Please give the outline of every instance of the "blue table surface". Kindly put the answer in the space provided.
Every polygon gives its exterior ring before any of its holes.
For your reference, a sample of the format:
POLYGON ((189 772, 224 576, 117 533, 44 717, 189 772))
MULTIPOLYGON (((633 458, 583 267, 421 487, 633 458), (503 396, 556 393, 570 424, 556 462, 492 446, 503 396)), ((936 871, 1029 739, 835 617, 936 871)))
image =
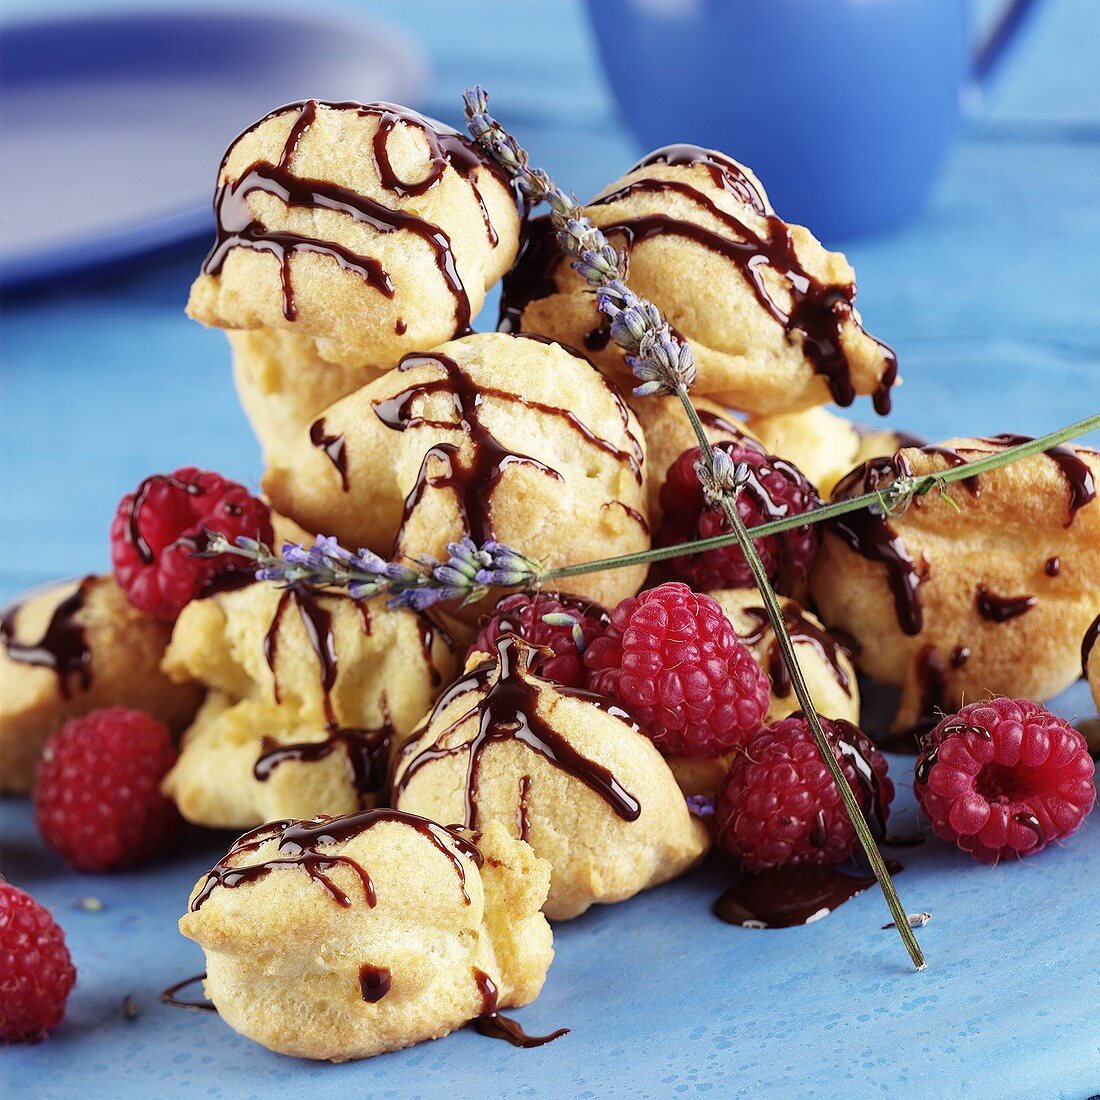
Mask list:
MULTIPOLYGON (((715 868, 556 929, 557 956, 542 998, 518 1015, 533 1031, 569 1024, 573 1034, 539 1051, 518 1051, 468 1032, 369 1062, 334 1068, 282 1059, 234 1035, 215 1017, 176 1013, 156 1003, 161 987, 201 968, 201 952, 174 930, 190 886, 228 839, 199 833, 157 867, 128 875, 89 877, 69 873, 40 846, 25 801, 7 799, 0 807, 0 871, 53 907, 66 930, 80 976, 64 1026, 45 1044, 0 1053, 0 1080, 30 1095, 385 1095, 668 1095, 699 1092, 774 1097, 896 1094, 1085 1097, 1100 1090, 1100 986, 1095 882, 1100 881, 1100 816, 1062 847, 1018 865, 987 869, 934 842, 908 852, 899 886, 909 911, 931 910, 935 918, 921 933, 931 969, 913 974, 873 892, 805 930, 755 933, 719 925, 708 913, 722 874, 715 868), (138 1004, 138 1020, 124 1020, 121 999, 129 992, 138 1004), (105 905, 87 913, 76 902, 89 894, 105 905)), ((860 275, 860 305, 870 328, 896 346, 906 381, 895 402, 896 425, 932 437, 1011 430, 1038 435, 1100 408, 1100 340, 1094 267, 1100 244, 1100 85, 1094 64, 1100 8, 1093 0, 1049 0, 952 156, 926 213, 903 230, 871 240, 841 242, 860 275)), ((162 254, 9 296, 3 301, 0 457, 6 537, 0 550, 0 599, 45 579, 106 568, 106 528, 118 498, 149 472, 194 462, 256 484, 260 456, 234 398, 224 340, 185 319, 181 307, 206 243, 196 240, 162 254)), ((434 66, 423 109, 457 123, 460 88, 479 80, 493 91, 495 108, 554 176, 583 196, 611 180, 640 153, 618 122, 576 2, 537 5, 474 0, 442 10, 433 0, 389 0, 360 6, 420 35, 434 66)), ((1092 712, 1087 690, 1080 683, 1055 704, 1068 717, 1092 712)), ((8 0, 6 14, 41 14, 40 2, 8 0)), ((913 762, 893 757, 895 780, 906 787, 913 762)), ((913 818, 911 794, 901 791, 901 827, 913 818)), ((88 9, 88 0, 48 6, 49 10, 88 9)), ((491 327, 492 300, 480 327, 491 327)))

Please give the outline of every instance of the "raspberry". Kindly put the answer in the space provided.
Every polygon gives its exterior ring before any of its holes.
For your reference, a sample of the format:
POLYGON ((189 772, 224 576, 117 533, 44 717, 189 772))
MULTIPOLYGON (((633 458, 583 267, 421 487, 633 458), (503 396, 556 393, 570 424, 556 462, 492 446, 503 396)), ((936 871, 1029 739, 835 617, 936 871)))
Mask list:
MULTIPOLYGON (((783 719, 758 732, 735 758, 717 800, 715 818, 719 841, 733 854, 741 858, 747 871, 763 871, 783 865, 840 863, 850 856, 857 842, 855 831, 805 718, 801 714, 783 719)), ((847 721, 821 719, 822 727, 863 812, 878 835, 882 835, 895 788, 887 775, 887 761, 863 732, 847 721)))
POLYGON ((936 834, 985 864, 1035 854, 1052 842, 1069 836, 1081 825, 1097 797, 1092 781, 1095 768, 1083 736, 1066 722, 1031 700, 997 698, 963 707, 958 713, 944 718, 923 740, 915 771, 914 791, 936 834))
POLYGON ((711 597, 695 593, 685 584, 670 582, 623 601, 611 612, 611 624, 603 636, 593 641, 584 654, 591 689, 617 699, 638 718, 646 732, 663 753, 696 756, 716 756, 739 745, 762 725, 769 703, 768 678, 739 639, 718 603, 711 597))
POLYGON ((62 932, 49 911, 24 891, 0 881, 0 1039, 11 1042, 35 1041, 61 1022, 67 999, 77 977, 62 932))
POLYGON ((242 534, 268 544, 273 540, 269 505, 248 493, 246 488, 215 473, 185 466, 168 475, 158 474, 144 479, 135 491, 122 498, 111 526, 111 556, 116 578, 137 610, 174 622, 185 604, 207 591, 251 576, 241 561, 227 554, 205 559, 194 555, 207 544, 203 529, 223 534, 231 540, 242 534))
POLYGON ((502 598, 483 625, 470 650, 491 654, 496 653, 496 643, 503 634, 512 633, 535 646, 544 647, 552 652, 536 654, 531 670, 542 678, 570 687, 583 687, 586 676, 582 654, 590 643, 603 634, 610 622, 609 614, 600 606, 577 597, 552 593, 527 594, 517 593, 502 598))
POLYGON ((177 758, 167 727, 144 712, 112 706, 71 720, 45 744, 34 794, 38 827, 45 841, 73 867, 83 871, 102 871, 137 863, 159 850, 177 828, 180 819, 174 805, 160 793, 160 783, 177 758))
MULTIPOLYGON (((716 444, 736 463, 746 463, 749 478, 737 498, 736 507, 744 523, 750 527, 792 514, 804 513, 821 505, 813 485, 793 464, 764 452, 758 445, 748 440, 737 443, 727 442, 716 444)), ((653 542, 659 547, 728 533, 731 529, 725 517, 706 503, 695 467, 702 451, 697 447, 684 451, 670 467, 659 493, 664 518, 653 542)), ((797 585, 807 577, 818 549, 820 535, 816 525, 808 525, 755 541, 755 546, 770 579, 784 594, 794 594, 797 585)), ((741 548, 732 545, 670 559, 667 564, 672 573, 698 590, 755 586, 755 582, 741 548)))

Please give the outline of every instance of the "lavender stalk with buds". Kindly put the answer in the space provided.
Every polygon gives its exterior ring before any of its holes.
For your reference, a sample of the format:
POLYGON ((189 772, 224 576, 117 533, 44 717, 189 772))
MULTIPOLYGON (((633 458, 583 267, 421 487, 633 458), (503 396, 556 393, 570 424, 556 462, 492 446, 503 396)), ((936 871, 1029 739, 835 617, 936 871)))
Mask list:
POLYGON ((625 259, 585 215, 577 201, 556 186, 545 171, 529 167, 527 153, 488 111, 488 95, 476 86, 463 93, 469 132, 508 174, 531 205, 547 202, 560 245, 573 257, 573 265, 595 291, 598 307, 610 320, 610 337, 627 352, 627 361, 641 384, 634 390, 637 395, 666 394, 678 396, 695 432, 702 452, 696 469, 707 501, 724 515, 749 565, 761 596, 799 703, 888 904, 899 933, 917 970, 925 969, 925 960, 877 845, 823 729, 792 644, 777 597, 735 504, 744 482, 745 469, 711 446, 688 393, 696 377, 691 348, 674 333, 654 304, 636 294, 628 287, 625 259))
POLYGON ((448 558, 444 561, 426 558, 418 559, 419 569, 400 562, 387 561, 369 550, 351 551, 341 546, 335 537, 319 535, 311 547, 286 542, 278 555, 256 540, 240 536, 232 543, 222 534, 210 532, 205 556, 229 554, 253 561, 257 579, 285 585, 306 585, 314 588, 346 591, 353 599, 364 600, 388 593, 390 606, 422 611, 439 602, 461 600, 463 604, 478 601, 493 587, 533 586, 539 579, 542 564, 501 543, 490 541, 479 547, 469 537, 447 545, 448 558))

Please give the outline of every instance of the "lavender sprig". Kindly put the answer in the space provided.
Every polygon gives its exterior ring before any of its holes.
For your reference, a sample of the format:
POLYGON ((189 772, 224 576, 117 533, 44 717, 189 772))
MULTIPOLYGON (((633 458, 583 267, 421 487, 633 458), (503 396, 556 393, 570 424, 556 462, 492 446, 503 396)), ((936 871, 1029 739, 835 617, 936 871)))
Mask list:
POLYGON ((610 335, 627 353, 627 361, 641 384, 635 392, 640 395, 667 393, 679 397, 700 446, 700 480, 709 501, 723 513, 751 570, 804 715, 893 916, 910 957, 919 971, 926 966, 922 951, 908 923, 888 869, 820 721, 769 578, 735 505, 746 471, 716 456, 723 453, 713 448, 687 392, 696 378, 691 350, 667 324, 655 305, 629 290, 625 260, 573 200, 554 184, 545 171, 530 168, 526 152, 488 111, 488 95, 477 86, 463 94, 470 132, 510 176, 529 201, 547 200, 560 245, 573 259, 573 266, 595 291, 598 308, 611 320, 610 335))
POLYGON ((492 586, 531 586, 537 584, 543 568, 542 564, 501 543, 492 540, 479 547, 468 537, 447 546, 448 558, 444 561, 428 558, 418 559, 419 569, 401 562, 387 561, 366 548, 353 552, 341 546, 335 537, 319 535, 311 546, 286 542, 278 555, 256 540, 241 536, 232 543, 221 533, 210 532, 205 555, 231 554, 254 562, 256 579, 284 585, 346 591, 354 600, 367 600, 383 594, 390 594, 389 606, 423 611, 437 602, 459 600, 466 604, 482 598, 492 586))

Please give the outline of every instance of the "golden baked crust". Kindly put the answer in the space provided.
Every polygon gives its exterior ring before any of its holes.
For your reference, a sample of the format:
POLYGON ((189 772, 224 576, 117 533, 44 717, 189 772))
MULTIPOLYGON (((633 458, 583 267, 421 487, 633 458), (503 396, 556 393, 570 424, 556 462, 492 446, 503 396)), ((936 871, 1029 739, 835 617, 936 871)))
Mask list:
POLYGON ((207 959, 205 989, 224 1021, 239 1032, 279 1053, 338 1062, 367 1057, 445 1035, 481 1014, 486 1009, 477 974, 487 975, 497 988, 499 1007, 527 1004, 539 994, 553 955, 551 930, 539 909, 547 894, 550 866, 494 822, 487 824, 474 849, 457 834, 423 820, 383 810, 337 819, 311 831, 309 823, 281 822, 257 831, 260 843, 243 838, 218 866, 242 869, 276 859, 289 861, 250 878, 250 871, 215 885, 205 876, 195 887, 179 930, 202 946, 207 959), (312 837, 310 872, 279 839, 295 833, 312 837), (365 879, 376 902, 369 905, 365 879), (321 843, 326 833, 336 842, 321 843))
POLYGON ((186 726, 202 700, 202 688, 190 682, 173 683, 159 671, 159 661, 169 641, 171 626, 134 609, 113 577, 104 575, 54 585, 28 594, 4 613, 3 643, 0 647, 0 791, 25 794, 33 787, 34 773, 45 741, 70 717, 113 704, 143 710, 164 721, 175 733, 186 726), (27 657, 48 664, 27 663, 27 657))
MULTIPOLYGON (((405 360, 400 369, 383 376, 323 411, 324 436, 341 441, 340 464, 332 456, 335 443, 319 448, 302 432, 292 446, 274 453, 263 483, 276 507, 310 529, 337 536, 344 545, 368 547, 383 555, 446 557, 446 544, 469 534, 479 543, 491 537, 556 566, 642 550, 650 546, 644 486, 645 452, 640 427, 615 389, 583 358, 547 341, 499 334, 477 334, 405 360)), ((608 606, 637 591, 646 573, 643 567, 580 576, 570 581, 570 590, 608 606)))
MULTIPOLYGON (((854 295, 854 272, 842 254, 826 251, 806 228, 785 225, 774 215, 754 175, 722 155, 698 150, 699 158, 687 164, 648 158, 599 194, 584 212, 629 257, 631 289, 652 301, 692 346, 697 369, 695 392, 755 414, 797 410, 834 400, 848 405, 855 394, 877 394, 883 410, 897 369, 892 352, 861 329, 858 314, 849 304, 854 295)), ((532 237, 505 286, 505 323, 588 349, 593 360, 615 378, 631 378, 621 350, 610 340, 592 293, 549 238, 546 222, 535 220, 527 230, 532 237)))
POLYGON ((410 349, 432 346, 466 330, 483 303, 486 292, 512 264, 518 245, 519 218, 511 190, 501 175, 477 156, 471 143, 439 123, 388 104, 332 105, 312 101, 278 110, 242 133, 228 150, 218 174, 219 239, 191 290, 187 313, 204 324, 234 329, 278 328, 314 339, 320 358, 345 367, 390 367, 410 349))
POLYGON ((262 583, 187 605, 177 623, 162 667, 175 680, 197 680, 211 689, 209 698, 184 736, 179 759, 163 783, 186 819, 209 827, 244 828, 272 818, 344 813, 376 800, 385 783, 390 738, 410 732, 430 706, 440 685, 452 678, 456 657, 446 633, 412 611, 390 609, 383 598, 361 603, 337 594, 309 594, 262 583))
MULTIPOLYGON (((828 633, 818 618, 790 598, 778 597, 803 675, 820 715, 859 724, 860 710, 859 686, 847 641, 828 633)), ((718 590, 709 593, 721 606, 739 637, 768 676, 772 686, 766 722, 773 722, 801 710, 787 673, 759 592, 756 588, 718 590)), ((668 762, 686 795, 714 795, 729 769, 733 753, 713 758, 669 757, 668 762)))
POLYGON ((671 771, 650 740, 608 702, 540 680, 526 670, 528 647, 511 637, 501 643, 505 671, 502 677, 498 661, 485 663, 444 693, 434 712, 394 759, 394 804, 401 809, 446 821, 466 821, 476 827, 495 820, 528 843, 553 866, 551 886, 544 910, 550 919, 571 919, 595 904, 619 901, 684 873, 700 859, 710 845, 706 828, 689 814, 671 771))
POLYGON ((796 412, 749 418, 748 424, 769 453, 777 455, 796 465, 817 488, 820 494, 827 497, 838 480, 857 463, 861 445, 861 436, 855 425, 822 407, 796 412))
MULTIPOLYGON (((646 444, 647 475, 647 494, 650 524, 656 531, 662 516, 659 495, 669 469, 683 451, 698 446, 698 440, 680 400, 676 396, 631 397, 630 404, 643 430, 646 444)), ((710 443, 739 442, 745 439, 755 440, 756 436, 735 413, 714 401, 692 397, 710 443)))
POLYGON ((321 360, 312 339, 288 330, 262 328, 227 332, 232 354, 234 380, 239 399, 265 455, 310 426, 324 408, 369 382, 383 372, 372 367, 344 367, 321 360))
MULTIPOLYGON (((853 635, 860 644, 859 667, 878 681, 903 687, 895 728, 903 729, 991 693, 1040 699, 1051 697, 1072 682, 1080 672, 1079 640, 1097 609, 1096 593, 1100 588, 1100 507, 1093 490, 1100 473, 1100 454, 1086 449, 1065 447, 985 473, 974 486, 951 485, 949 502, 934 491, 916 500, 903 516, 883 521, 862 513, 827 529, 811 578, 811 589, 822 620, 853 635), (868 555, 852 548, 857 539, 868 555)), ((897 460, 876 460, 841 482, 833 496, 846 496, 861 490, 869 468, 871 481, 892 479, 898 469, 924 475, 1001 449, 1015 438, 1001 439, 956 439, 936 446, 902 449, 897 460)))

